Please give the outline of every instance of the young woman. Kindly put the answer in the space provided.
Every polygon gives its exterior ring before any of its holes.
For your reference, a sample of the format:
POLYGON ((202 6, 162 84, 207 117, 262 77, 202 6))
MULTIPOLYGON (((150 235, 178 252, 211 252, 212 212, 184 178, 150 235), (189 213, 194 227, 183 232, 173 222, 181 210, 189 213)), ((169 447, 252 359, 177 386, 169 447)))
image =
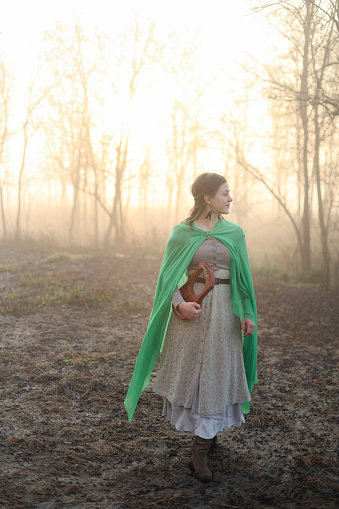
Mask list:
POLYGON ((225 428, 245 422, 243 414, 249 412, 251 391, 256 378, 256 305, 244 234, 240 227, 223 219, 221 214, 228 214, 232 199, 227 181, 224 177, 214 173, 203 173, 196 179, 191 188, 194 200, 194 205, 188 218, 174 228, 166 248, 160 271, 153 308, 148 327, 137 361, 125 403, 130 421, 141 393, 148 384, 160 351, 163 346, 160 365, 153 389, 165 398, 163 413, 179 431, 193 431, 195 436, 190 467, 201 482, 211 482, 212 475, 207 465, 207 454, 218 433, 225 428), (214 271, 215 281, 214 289, 206 296, 201 305, 183 300, 179 288, 192 273, 200 262, 208 263, 214 271), (172 310, 172 304, 188 318, 181 321, 172 310))

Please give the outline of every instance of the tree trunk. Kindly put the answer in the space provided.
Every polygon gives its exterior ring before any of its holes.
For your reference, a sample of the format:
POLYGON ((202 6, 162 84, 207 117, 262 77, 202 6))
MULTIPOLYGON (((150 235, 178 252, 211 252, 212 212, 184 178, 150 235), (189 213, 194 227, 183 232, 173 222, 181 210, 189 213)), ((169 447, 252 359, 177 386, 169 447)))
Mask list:
POLYGON ((303 191, 302 188, 303 160, 302 162, 302 135, 300 125, 300 115, 296 111, 296 138, 297 160, 297 170, 298 174, 297 179, 298 194, 297 207, 297 215, 299 221, 301 217, 301 208, 303 191))
POLYGON ((68 239, 68 243, 70 246, 73 240, 73 235, 76 218, 77 213, 79 205, 79 188, 78 190, 79 182, 79 177, 76 177, 77 183, 73 188, 73 201, 71 215, 69 231, 68 239))
POLYGON ((98 194, 97 172, 95 172, 95 189, 94 208, 94 237, 95 249, 98 249, 99 243, 99 237, 98 218, 98 203, 96 197, 98 194))
POLYGON ((321 138, 319 122, 319 98, 320 92, 323 82, 324 73, 328 60, 331 38, 333 27, 333 23, 332 23, 325 50, 322 67, 318 78, 317 76, 317 84, 314 102, 314 118, 315 140, 314 165, 314 170, 316 181, 318 204, 318 213, 322 248, 323 266, 326 276, 326 283, 329 284, 330 261, 328 243, 328 230, 325 222, 322 193, 320 169, 320 150, 321 138))
POLYGON ((115 193, 112 210, 110 217, 109 224, 105 236, 104 242, 107 247, 111 236, 113 227, 115 228, 115 239, 117 243, 120 243, 124 234, 123 212, 122 208, 121 197, 121 191, 122 179, 124 171, 126 166, 128 146, 128 135, 126 139, 123 157, 122 156, 122 141, 123 133, 121 133, 120 143, 117 149, 116 176, 115 189, 115 193), (120 221, 118 216, 120 213, 120 221))
POLYGON ((23 152, 20 169, 19 173, 18 184, 18 204, 17 208, 16 227, 16 231, 15 236, 16 240, 19 240, 21 236, 20 224, 21 214, 21 199, 22 181, 23 173, 25 165, 26 154, 28 141, 27 132, 27 124, 24 128, 24 143, 23 152))
POLYGON ((308 122, 308 111, 307 107, 308 101, 308 66, 311 25, 314 5, 310 0, 306 0, 306 14, 304 26, 304 38, 303 65, 300 88, 300 114, 302 122, 303 134, 303 165, 304 187, 304 197, 303 218, 302 222, 303 228, 303 242, 302 265, 303 270, 307 271, 311 269, 311 257, 310 234, 310 217, 309 194, 308 154, 309 133, 308 122))
POLYGON ((1 209, 1 213, 3 232, 3 240, 6 241, 7 237, 7 232, 6 221, 4 205, 3 190, 2 184, 0 187, 0 195, 1 209))
POLYGON ((325 223, 323 205, 321 186, 320 165, 319 159, 320 145, 320 136, 318 104, 316 102, 314 109, 315 142, 314 165, 314 170, 316 179, 316 183, 318 202, 318 211, 319 223, 321 235, 322 250, 323 262, 323 266, 328 280, 329 274, 329 255, 328 244, 327 231, 325 223))

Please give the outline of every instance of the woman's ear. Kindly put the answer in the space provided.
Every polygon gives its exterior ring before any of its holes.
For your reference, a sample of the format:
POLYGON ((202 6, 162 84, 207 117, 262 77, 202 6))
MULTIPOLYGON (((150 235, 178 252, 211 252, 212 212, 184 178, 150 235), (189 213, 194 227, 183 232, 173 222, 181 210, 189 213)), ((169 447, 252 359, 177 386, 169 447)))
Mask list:
POLYGON ((205 195, 204 198, 206 204, 210 205, 210 197, 209 195, 205 195))

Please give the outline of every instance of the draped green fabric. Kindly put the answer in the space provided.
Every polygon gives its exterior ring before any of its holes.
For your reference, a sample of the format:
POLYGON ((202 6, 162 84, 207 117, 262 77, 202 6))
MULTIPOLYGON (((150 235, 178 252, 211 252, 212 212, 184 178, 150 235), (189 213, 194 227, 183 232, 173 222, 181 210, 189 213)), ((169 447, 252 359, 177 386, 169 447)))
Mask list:
MULTIPOLYGON (((171 298, 177 285, 181 286, 187 279, 185 272, 197 249, 208 236, 212 236, 224 243, 230 250, 230 278, 233 306, 233 311, 240 319, 247 318, 257 323, 257 315, 255 298, 244 232, 240 226, 220 218, 212 231, 206 231, 193 227, 193 229, 185 222, 174 227, 172 234, 166 247, 161 266, 155 295, 153 308, 144 340, 141 346, 125 402, 129 421, 131 421, 141 393, 149 384, 152 372, 162 348, 171 312, 171 298)), ((257 352, 257 327, 253 334, 243 339, 243 352, 246 375, 249 392, 251 393, 253 385, 257 380, 256 370, 257 352)), ((250 409, 250 402, 244 402, 242 406, 243 413, 248 413, 250 409)))

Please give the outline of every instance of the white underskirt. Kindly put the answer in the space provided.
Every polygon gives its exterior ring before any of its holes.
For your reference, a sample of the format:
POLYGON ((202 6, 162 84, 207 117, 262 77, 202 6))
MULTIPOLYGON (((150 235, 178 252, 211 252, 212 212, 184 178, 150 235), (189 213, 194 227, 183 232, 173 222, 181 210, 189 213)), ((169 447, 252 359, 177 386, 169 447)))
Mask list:
POLYGON ((162 415, 168 419, 172 425, 174 425, 178 431, 185 431, 194 432, 195 435, 205 439, 213 438, 216 434, 224 429, 233 425, 239 426, 245 422, 244 416, 242 412, 241 403, 237 403, 226 406, 225 412, 216 414, 203 416, 198 413, 199 391, 198 385, 193 401, 192 408, 186 408, 182 406, 172 405, 165 397, 162 415))

